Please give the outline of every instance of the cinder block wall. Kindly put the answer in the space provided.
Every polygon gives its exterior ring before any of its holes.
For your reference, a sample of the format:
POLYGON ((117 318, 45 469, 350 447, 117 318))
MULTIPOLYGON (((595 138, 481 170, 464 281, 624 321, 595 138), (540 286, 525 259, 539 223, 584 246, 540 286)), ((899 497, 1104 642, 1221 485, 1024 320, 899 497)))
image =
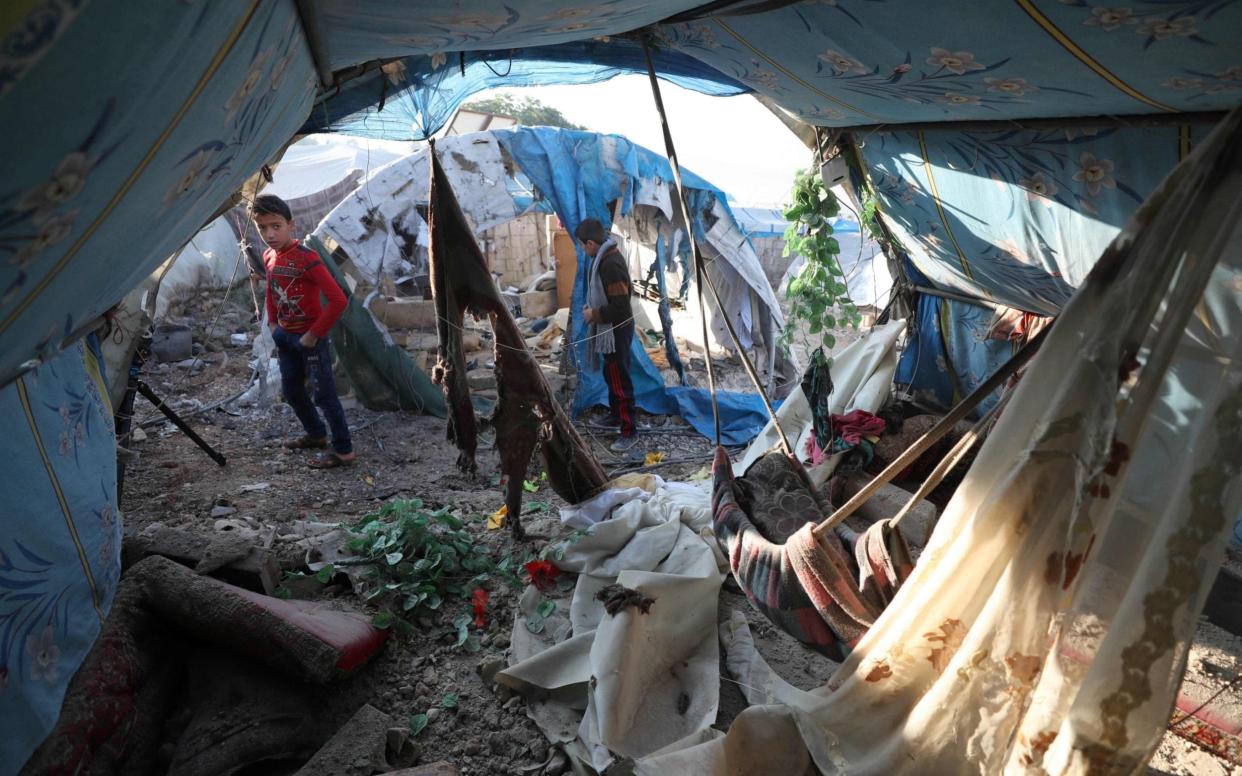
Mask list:
POLYGON ((547 255, 548 251, 546 242, 545 221, 549 216, 537 213, 523 216, 479 234, 478 240, 492 272, 500 275, 499 283, 502 289, 508 286, 515 286, 524 291, 524 283, 534 275, 539 274, 551 268, 547 255))
POLYGON ((781 237, 752 237, 750 239, 754 247, 766 276, 774 291, 778 291, 782 279, 788 267, 795 259, 795 255, 783 256, 786 241, 781 237))

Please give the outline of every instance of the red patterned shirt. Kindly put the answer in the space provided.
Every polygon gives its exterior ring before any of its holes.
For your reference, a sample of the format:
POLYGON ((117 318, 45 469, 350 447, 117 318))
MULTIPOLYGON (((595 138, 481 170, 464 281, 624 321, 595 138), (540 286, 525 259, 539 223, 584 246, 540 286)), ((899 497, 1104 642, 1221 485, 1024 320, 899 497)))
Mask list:
POLYGON ((266 304, 269 321, 292 333, 304 333, 308 330, 320 339, 325 338, 347 306, 347 298, 316 252, 306 248, 296 240, 279 252, 270 248, 264 252, 264 262, 267 272, 266 304), (320 293, 328 300, 325 307, 320 300, 320 293))

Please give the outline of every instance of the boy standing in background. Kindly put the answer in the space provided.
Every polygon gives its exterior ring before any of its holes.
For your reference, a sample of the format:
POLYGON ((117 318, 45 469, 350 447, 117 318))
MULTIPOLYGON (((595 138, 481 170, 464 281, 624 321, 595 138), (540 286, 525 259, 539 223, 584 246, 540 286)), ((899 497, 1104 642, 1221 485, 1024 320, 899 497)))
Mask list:
POLYGON ((266 308, 278 354, 284 396, 303 426, 304 436, 284 443, 286 448, 297 450, 327 448, 330 428, 332 449, 310 460, 311 468, 332 468, 352 464, 355 459, 348 427, 335 385, 327 335, 347 306, 347 299, 316 253, 304 247, 293 236, 293 220, 288 204, 275 195, 260 195, 251 203, 250 214, 267 248, 263 256, 267 275, 266 308), (305 387, 308 377, 314 391, 314 404, 305 387), (315 405, 324 413, 325 423, 315 405), (321 303, 321 293, 327 305, 321 303))

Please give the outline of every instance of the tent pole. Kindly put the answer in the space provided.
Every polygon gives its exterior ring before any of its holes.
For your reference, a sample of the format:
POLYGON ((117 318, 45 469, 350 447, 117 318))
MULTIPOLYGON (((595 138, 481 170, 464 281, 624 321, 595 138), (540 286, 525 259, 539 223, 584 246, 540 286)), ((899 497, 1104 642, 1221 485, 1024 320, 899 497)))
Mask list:
POLYGON ((728 312, 724 306, 713 281, 705 271, 703 276, 724 322, 727 330, 741 359, 746 372, 759 395, 777 431, 783 452, 794 460, 798 460, 779 421, 774 408, 762 384, 759 376, 748 354, 741 344, 728 312))
POLYGON ((701 253, 694 232, 687 195, 683 185, 680 167, 677 158, 652 59, 648 37, 644 35, 642 39, 644 53, 655 104, 660 117, 666 149, 678 194, 678 200, 690 242, 694 259, 697 290, 701 312, 702 336, 709 391, 712 403, 714 423, 715 441, 718 447, 721 443, 721 427, 714 370, 711 358, 706 317, 707 312, 703 296, 703 287, 706 274, 701 253))

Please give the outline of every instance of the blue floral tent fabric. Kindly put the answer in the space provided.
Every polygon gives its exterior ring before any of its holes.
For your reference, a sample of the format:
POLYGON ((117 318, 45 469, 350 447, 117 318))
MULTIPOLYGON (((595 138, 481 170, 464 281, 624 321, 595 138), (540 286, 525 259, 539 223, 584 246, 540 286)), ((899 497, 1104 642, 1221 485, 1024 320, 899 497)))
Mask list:
POLYGON ((120 575, 121 522, 117 502, 116 458, 112 412, 102 371, 103 360, 94 342, 80 341, 53 360, 28 373, 0 391, 0 419, 6 432, 1 448, 5 462, 4 519, 0 521, 0 712, 6 723, 0 738, 0 771, 11 773, 28 758, 55 722, 70 679, 100 632, 120 575))
MULTIPOLYGON (((915 284, 959 293, 988 303, 1046 316, 1056 315, 1085 277, 1099 255, 1146 196, 1210 128, 1208 123, 1190 122, 1178 125, 1123 128, 1112 125, 1083 125, 1050 129, 883 131, 870 135, 861 150, 869 185, 876 194, 886 223, 906 252, 907 274, 916 275, 915 284)), ((905 351, 896 380, 927 405, 948 407, 965 396, 1011 356, 1015 344, 988 338, 991 309, 926 295, 919 299, 913 346, 905 351)))

